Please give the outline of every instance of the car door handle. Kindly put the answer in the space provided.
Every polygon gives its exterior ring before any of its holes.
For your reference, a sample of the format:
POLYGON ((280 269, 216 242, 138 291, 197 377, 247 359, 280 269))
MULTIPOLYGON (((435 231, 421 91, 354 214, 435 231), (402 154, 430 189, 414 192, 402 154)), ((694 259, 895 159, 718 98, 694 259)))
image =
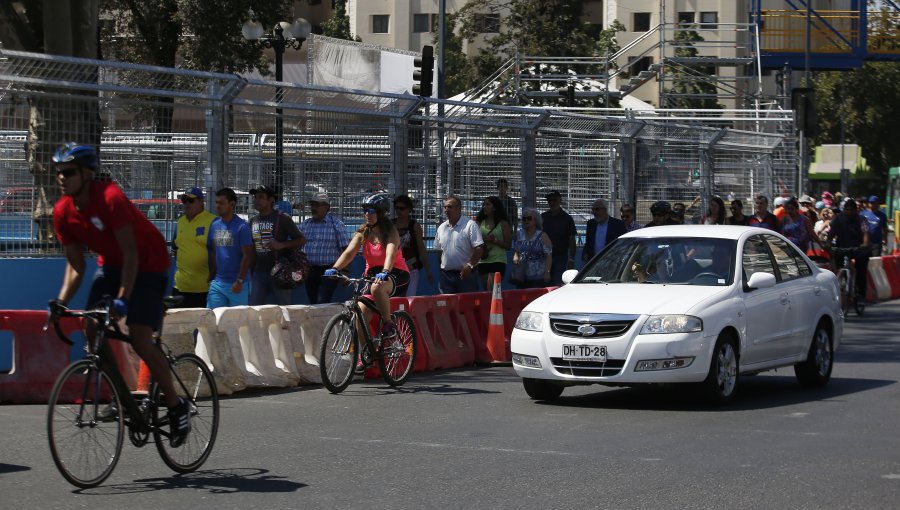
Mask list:
POLYGON ((789 303, 788 294, 782 294, 780 297, 780 304, 785 305, 786 305, 789 303))

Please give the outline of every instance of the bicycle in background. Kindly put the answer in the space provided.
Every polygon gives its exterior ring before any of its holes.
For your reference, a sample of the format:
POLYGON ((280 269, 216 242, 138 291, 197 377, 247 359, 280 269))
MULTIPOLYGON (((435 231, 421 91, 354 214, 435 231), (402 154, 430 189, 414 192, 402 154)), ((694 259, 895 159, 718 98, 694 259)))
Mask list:
POLYGON ((216 439, 219 420, 219 401, 215 382, 204 361, 192 352, 173 356, 157 335, 156 344, 165 354, 172 372, 173 382, 180 397, 189 403, 192 428, 184 443, 176 448, 171 447, 167 412, 160 386, 152 378, 147 395, 132 395, 121 374, 108 340, 113 339, 128 343, 131 339, 122 332, 110 310, 112 299, 107 296, 97 310, 73 311, 52 302, 46 330, 52 322, 60 339, 71 345, 71 341, 54 318, 71 317, 82 318, 96 326, 96 335, 85 342, 86 357, 69 365, 59 376, 51 392, 47 416, 47 431, 52 458, 63 477, 77 487, 87 488, 99 485, 112 473, 120 457, 126 427, 132 444, 141 448, 152 439, 164 463, 179 474, 197 470, 208 458, 216 439))
POLYGON ((385 341, 381 340, 381 315, 379 318, 375 335, 371 333, 370 325, 366 324, 359 304, 364 303, 377 312, 373 299, 363 294, 373 278, 354 278, 340 275, 325 278, 335 278, 352 288, 351 298, 344 303, 344 310, 330 319, 324 330, 319 359, 320 371, 323 383, 329 391, 336 394, 342 392, 351 382, 357 365, 360 360, 363 369, 378 361, 382 376, 386 383, 394 387, 402 385, 408 378, 413 369, 417 351, 417 334, 412 318, 404 310, 391 313, 397 332, 396 336, 385 341), (358 335, 362 331, 362 347, 358 335))
POLYGON ((844 247, 846 248, 832 247, 833 259, 841 258, 841 263, 839 267, 835 259, 835 270, 839 279, 841 306, 845 317, 847 316, 851 307, 852 307, 858 316, 862 316, 865 310, 865 305, 862 301, 863 296, 858 295, 856 288, 856 274, 855 265, 851 259, 859 247, 844 247))

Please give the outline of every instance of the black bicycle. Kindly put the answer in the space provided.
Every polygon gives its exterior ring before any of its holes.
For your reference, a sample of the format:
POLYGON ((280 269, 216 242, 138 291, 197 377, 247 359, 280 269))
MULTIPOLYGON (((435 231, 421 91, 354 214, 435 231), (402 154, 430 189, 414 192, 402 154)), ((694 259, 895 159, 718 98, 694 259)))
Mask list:
POLYGON ((112 473, 120 457, 126 426, 132 444, 141 448, 152 439, 164 463, 179 474, 197 470, 208 458, 216 439, 219 420, 219 400, 215 382, 205 362, 191 352, 174 357, 157 335, 156 344, 168 359, 177 393, 190 405, 191 430, 184 443, 176 448, 171 447, 167 410, 160 386, 152 378, 146 394, 132 394, 123 379, 108 340, 113 339, 128 343, 131 339, 122 332, 110 311, 111 298, 98 308, 86 311, 74 311, 52 304, 47 327, 52 322, 60 339, 71 345, 72 341, 63 332, 55 317, 79 317, 96 327, 96 334, 85 342, 86 357, 69 365, 59 376, 51 392, 47 416, 47 430, 52 458, 63 477, 77 487, 87 488, 99 485, 112 473))
POLYGON ((352 297, 344 303, 344 310, 330 319, 324 330, 319 359, 320 371, 323 384, 333 393, 340 393, 351 383, 357 364, 361 359, 363 368, 371 366, 378 361, 382 376, 386 383, 392 386, 402 385, 408 378, 413 369, 417 352, 417 333, 412 319, 404 310, 391 313, 398 334, 392 338, 383 342, 380 335, 382 320, 380 314, 377 326, 377 333, 373 335, 358 305, 365 302, 372 310, 376 310, 374 302, 370 297, 363 295, 373 278, 351 278, 341 275, 328 277, 338 279, 352 288, 352 297), (361 349, 357 331, 362 332, 364 342, 361 349))
POLYGON ((858 316, 862 316, 865 310, 865 305, 862 301, 862 296, 857 293, 856 286, 856 279, 858 276, 855 269, 855 265, 851 259, 859 247, 849 247, 845 248, 833 247, 833 256, 836 258, 841 257, 841 265, 839 266, 835 263, 835 270, 839 279, 840 289, 841 307, 846 318, 852 306, 858 316))

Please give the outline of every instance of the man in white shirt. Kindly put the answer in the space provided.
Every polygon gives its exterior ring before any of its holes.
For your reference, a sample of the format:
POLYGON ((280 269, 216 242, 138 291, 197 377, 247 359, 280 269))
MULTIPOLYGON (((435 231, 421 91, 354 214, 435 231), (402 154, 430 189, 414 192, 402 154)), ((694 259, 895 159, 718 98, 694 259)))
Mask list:
POLYGON ((450 195, 444 200, 443 207, 447 220, 438 227, 434 241, 434 249, 441 251, 441 262, 439 284, 440 293, 449 294, 478 291, 479 287, 477 274, 475 267, 481 259, 484 244, 478 224, 462 214, 461 202, 458 197, 450 195))

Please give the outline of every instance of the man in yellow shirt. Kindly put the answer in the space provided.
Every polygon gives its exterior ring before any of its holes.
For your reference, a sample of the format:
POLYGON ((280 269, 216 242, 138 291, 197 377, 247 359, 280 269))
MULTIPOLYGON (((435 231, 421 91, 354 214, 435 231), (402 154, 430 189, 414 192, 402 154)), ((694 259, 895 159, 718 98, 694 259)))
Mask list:
POLYGON ((184 308, 206 308, 210 277, 209 258, 207 244, 210 226, 216 216, 204 209, 204 192, 198 187, 194 187, 180 196, 185 213, 177 221, 173 244, 176 260, 175 286, 172 294, 184 296, 184 301, 180 306, 184 308))

